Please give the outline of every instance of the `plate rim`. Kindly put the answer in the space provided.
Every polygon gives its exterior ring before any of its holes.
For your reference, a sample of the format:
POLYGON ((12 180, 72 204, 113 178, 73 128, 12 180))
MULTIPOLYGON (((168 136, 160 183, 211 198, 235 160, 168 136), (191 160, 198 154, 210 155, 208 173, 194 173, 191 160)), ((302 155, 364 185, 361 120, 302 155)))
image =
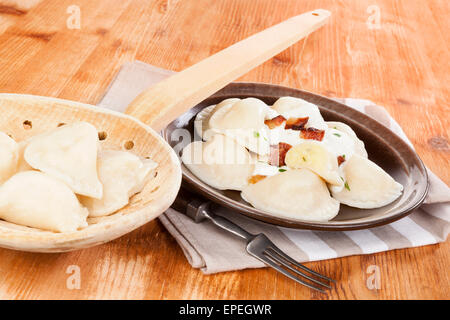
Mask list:
MULTIPOLYGON (((191 178, 186 172, 193 175, 182 162, 181 164, 183 175, 183 187, 192 186, 199 193, 204 196, 217 205, 228 208, 251 219, 271 225, 295 229, 317 230, 324 231, 342 231, 368 229, 391 223, 400 219, 408 215, 423 203, 429 191, 429 179, 425 165, 415 150, 394 132, 372 117, 331 98, 305 90, 267 83, 259 82, 233 82, 228 85, 196 105, 196 106, 210 99, 223 97, 224 99, 235 93, 227 92, 233 90, 237 87, 258 87, 262 92, 264 89, 287 90, 304 95, 309 95, 329 103, 342 105, 363 116, 368 117, 384 129, 388 131, 405 146, 409 149, 409 152, 415 155, 417 162, 426 182, 422 195, 418 197, 417 201, 400 212, 396 214, 375 220, 358 222, 333 224, 327 224, 327 222, 321 222, 294 220, 287 218, 271 215, 250 205, 246 205, 228 197, 226 195, 218 194, 214 188, 201 181, 201 184, 191 178)), ((167 127, 161 132, 164 139, 170 143, 168 135, 167 127)), ((249 91, 248 93, 242 94, 258 98, 258 91, 253 94, 249 91)), ((328 110, 335 112, 333 109, 328 110)))

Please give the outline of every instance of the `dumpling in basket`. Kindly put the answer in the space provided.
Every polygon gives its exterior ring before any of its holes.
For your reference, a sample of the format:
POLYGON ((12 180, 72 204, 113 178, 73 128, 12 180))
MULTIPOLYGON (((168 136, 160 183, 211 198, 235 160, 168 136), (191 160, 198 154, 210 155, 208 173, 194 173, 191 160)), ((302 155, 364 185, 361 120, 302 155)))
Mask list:
POLYGON ((18 162, 19 154, 19 147, 17 143, 11 138, 7 135, 1 132, 0 133, 0 184, 2 183, 12 176, 16 171, 18 162))
POLYGON ((72 232, 87 226, 86 219, 88 215, 88 210, 82 207, 73 191, 63 182, 44 173, 36 171, 25 171, 17 174, 12 177, 0 187, 0 218, 13 223, 40 229, 57 232, 72 232))
POLYGON ((95 217, 108 215, 115 212, 125 206, 129 203, 129 198, 143 189, 146 179, 151 171, 158 165, 150 159, 142 160, 137 156, 131 153, 123 151, 103 150, 99 153, 98 162, 98 170, 99 178, 103 186, 103 195, 101 199, 96 199, 84 196, 80 196, 81 203, 88 208, 90 217, 95 217))
POLYGON ((33 168, 28 164, 24 158, 24 154, 25 150, 28 145, 28 144, 31 139, 27 139, 27 140, 20 141, 18 144, 19 150, 18 148, 19 159, 18 157, 17 172, 19 172, 33 170, 33 168))
POLYGON ((50 132, 32 138, 26 147, 24 153, 24 158, 31 167, 46 173, 65 182, 75 193, 99 199, 102 197, 102 187, 97 175, 97 162, 98 134, 96 128, 92 125, 86 122, 79 122, 77 123, 65 125, 50 132))

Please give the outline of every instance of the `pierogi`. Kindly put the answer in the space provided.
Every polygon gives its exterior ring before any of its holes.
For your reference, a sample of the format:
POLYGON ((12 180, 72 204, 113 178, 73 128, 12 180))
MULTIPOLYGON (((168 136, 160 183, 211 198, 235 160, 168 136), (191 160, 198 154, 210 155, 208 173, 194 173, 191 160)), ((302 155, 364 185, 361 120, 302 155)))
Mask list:
POLYGON ((348 137, 353 140, 353 151, 357 154, 363 157, 367 158, 368 156, 367 152, 365 149, 364 142, 358 138, 356 134, 351 127, 344 123, 340 122, 330 121, 331 122, 326 122, 328 126, 330 129, 334 129, 339 134, 344 134, 348 137))
POLYGON ((216 112, 222 108, 227 108, 227 109, 235 103, 241 100, 237 98, 229 98, 231 99, 226 99, 219 103, 220 104, 210 106, 205 108, 198 113, 195 120, 194 125, 197 134, 203 139, 208 140, 208 136, 214 134, 209 131, 210 127, 209 125, 209 121, 212 115, 216 112), (207 133, 205 136, 205 131, 207 133))
POLYGON ((336 193, 332 188, 332 197, 341 202, 349 206, 366 209, 382 207, 392 202, 400 196, 403 189, 403 186, 397 182, 381 168, 373 162, 368 159, 355 154, 354 156, 343 164, 343 171, 346 178, 346 187, 336 193))
POLYGON ((24 154, 24 158, 29 165, 35 169, 39 170, 65 182, 75 193, 99 199, 102 197, 102 185, 98 179, 97 168, 98 132, 94 126, 85 122, 81 122, 62 126, 53 131, 42 135, 33 137, 25 148, 24 154))
POLYGON ((264 122, 270 109, 265 103, 260 100, 253 98, 245 99, 229 99, 228 103, 220 104, 213 109, 208 120, 204 126, 208 129, 203 134, 203 139, 208 140, 216 134, 222 134, 234 140, 238 143, 244 146, 251 151, 260 154, 268 154, 270 150, 268 135, 264 122))
POLYGON ((248 180, 251 176, 254 166, 251 156, 247 149, 226 136, 219 134, 215 134, 208 142, 197 141, 190 144, 183 149, 182 154, 182 161, 199 179, 219 190, 242 190, 243 187, 248 184, 248 180))
POLYGON ((79 197, 82 204, 88 208, 90 217, 104 216, 113 213, 127 205, 130 197, 142 190, 145 180, 153 169, 157 167, 157 164, 151 160, 147 160, 143 161, 135 155, 125 151, 103 150, 99 154, 97 164, 99 179, 103 186, 103 195, 101 199, 97 199, 84 196, 79 197))
POLYGON ((274 215, 300 220, 319 221, 328 221, 337 215, 339 211, 339 202, 331 197, 325 182, 316 174, 307 169, 297 169, 286 171, 266 178, 254 184, 250 184, 245 187, 241 194, 244 199, 256 208, 266 211, 274 215))
POLYGON ((281 97, 271 106, 256 98, 236 99, 227 99, 218 104, 207 107, 197 114, 195 121, 195 131, 204 141, 194 141, 183 150, 182 160, 191 172, 207 184, 221 190, 240 190, 242 198, 255 207, 274 215, 312 221, 326 221, 336 216, 339 210, 339 203, 359 208, 372 208, 384 206, 392 202, 400 196, 403 187, 378 166, 369 160, 363 141, 359 139, 353 129, 345 123, 333 121, 325 121, 316 105, 295 97, 281 97), (207 163, 204 151, 193 151, 202 147, 213 148, 215 152, 213 158, 217 158, 217 154, 234 156, 239 155, 246 160, 239 165, 233 164, 207 163), (194 155, 199 162, 192 164, 194 155), (225 140, 231 146, 225 148, 225 140), (220 152, 216 148, 223 148, 220 152))
POLYGON ((32 170, 34 170, 28 163, 25 159, 24 157, 24 153, 27 146, 30 140, 25 140, 18 143, 19 150, 18 148, 18 156, 17 172, 27 171, 32 170))
POLYGON ((99 148, 99 134, 94 126, 86 122, 79 122, 59 127, 49 132, 34 136, 18 143, 8 136, 0 132, 0 219, 13 223, 54 232, 73 232, 88 226, 87 217, 98 217, 115 213, 128 204, 131 197, 143 189, 157 164, 148 158, 143 159, 127 151, 105 150, 99 148))
POLYGON ((278 113, 287 119, 292 118, 302 118, 309 117, 306 127, 311 127, 322 130, 328 128, 317 106, 302 99, 293 97, 281 97, 273 104, 272 108, 278 113))
POLYGON ((19 145, 10 137, 4 133, 0 132, 0 184, 4 182, 14 174, 18 165, 19 157, 19 145))
POLYGON ((47 174, 36 171, 24 171, 13 176, 0 187, 0 218, 10 222, 30 227, 42 229, 57 232, 72 232, 87 225, 86 219, 88 215, 88 210, 81 205, 72 190, 63 182, 47 174))

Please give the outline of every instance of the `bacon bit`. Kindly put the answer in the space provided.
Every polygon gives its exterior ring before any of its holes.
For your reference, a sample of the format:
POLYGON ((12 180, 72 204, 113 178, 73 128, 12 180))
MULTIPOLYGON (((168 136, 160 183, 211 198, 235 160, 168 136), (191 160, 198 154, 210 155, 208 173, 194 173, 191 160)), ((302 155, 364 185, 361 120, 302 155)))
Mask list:
POLYGON ((325 131, 314 128, 303 128, 302 130, 301 128, 300 137, 303 139, 310 139, 320 141, 322 141, 324 137, 325 131))
POLYGON ((302 130, 308 121, 309 119, 309 117, 304 117, 306 118, 289 118, 286 122, 285 129, 300 130, 302 130))
POLYGON ((264 122, 270 129, 274 129, 276 127, 280 126, 286 119, 281 115, 278 116, 274 118, 269 120, 265 120, 264 122))
POLYGON ((286 165, 285 160, 286 154, 292 146, 291 145, 286 143, 281 142, 277 145, 272 145, 270 149, 270 153, 269 164, 271 165, 280 167, 286 165))
POLYGON ((339 156, 337 157, 338 165, 339 166, 346 161, 344 157, 343 156, 339 156))
POLYGON ((253 175, 255 176, 251 176, 248 181, 251 184, 255 184, 260 181, 266 178, 268 176, 262 175, 253 175))

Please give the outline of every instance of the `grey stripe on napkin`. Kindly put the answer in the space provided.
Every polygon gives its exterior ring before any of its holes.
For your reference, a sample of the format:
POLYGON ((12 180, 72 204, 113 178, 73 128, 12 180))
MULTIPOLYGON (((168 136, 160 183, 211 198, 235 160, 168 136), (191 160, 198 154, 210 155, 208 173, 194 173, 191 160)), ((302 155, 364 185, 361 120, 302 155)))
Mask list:
MULTIPOLYGON (((445 241, 450 231, 450 188, 428 169, 430 184, 430 191, 424 204, 407 217, 387 225, 371 229, 339 232, 296 230, 273 226, 253 220, 224 208, 219 209, 217 214, 223 215, 253 233, 263 232, 277 245, 289 255, 301 262, 314 261, 359 254, 367 254, 401 248, 421 246, 445 241)), ((214 273, 233 270, 264 267, 262 263, 246 253, 245 244, 242 240, 218 228, 208 221, 198 224, 173 209, 169 209, 159 219, 176 240, 191 265, 195 268, 199 268, 205 273, 214 273)), ((124 65, 99 104, 100 106, 123 112, 128 104, 144 89, 171 75, 172 71, 162 69, 137 61, 124 65)), ((389 128, 411 145, 412 145, 397 122, 381 107, 367 100, 346 98, 337 100, 374 118, 389 128)))

